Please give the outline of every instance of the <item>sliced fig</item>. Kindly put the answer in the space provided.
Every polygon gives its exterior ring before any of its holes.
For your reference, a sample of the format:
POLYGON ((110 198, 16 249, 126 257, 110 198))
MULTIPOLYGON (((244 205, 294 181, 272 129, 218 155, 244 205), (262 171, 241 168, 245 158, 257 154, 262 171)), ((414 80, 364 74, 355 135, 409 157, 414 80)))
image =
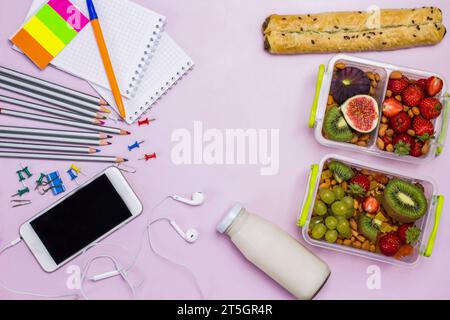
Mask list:
POLYGON ((341 106, 341 110, 347 123, 356 131, 362 133, 368 133, 373 131, 377 126, 379 118, 379 109, 377 101, 369 95, 358 95, 349 99, 341 106))
POLYGON ((370 86, 371 82, 367 75, 362 70, 355 67, 345 67, 334 74, 331 85, 331 94, 336 102, 340 105, 350 98, 354 96, 364 94, 364 95, 368 94, 370 90, 370 86))

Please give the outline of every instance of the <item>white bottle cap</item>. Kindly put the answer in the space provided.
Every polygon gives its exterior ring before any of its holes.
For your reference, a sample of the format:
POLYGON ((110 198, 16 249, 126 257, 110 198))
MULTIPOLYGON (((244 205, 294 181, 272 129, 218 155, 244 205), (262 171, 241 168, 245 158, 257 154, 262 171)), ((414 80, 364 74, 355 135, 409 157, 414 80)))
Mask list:
POLYGON ((217 226, 216 229, 218 232, 223 234, 229 227, 233 222, 243 208, 242 204, 238 203, 236 203, 233 207, 222 220, 217 226))

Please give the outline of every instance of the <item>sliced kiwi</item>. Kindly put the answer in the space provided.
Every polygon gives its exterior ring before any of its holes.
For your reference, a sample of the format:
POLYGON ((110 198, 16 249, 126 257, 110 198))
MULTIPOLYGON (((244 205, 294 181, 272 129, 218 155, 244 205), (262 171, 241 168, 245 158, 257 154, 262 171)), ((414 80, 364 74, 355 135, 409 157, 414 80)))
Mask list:
POLYGON ((348 180, 354 177, 354 171, 348 166, 338 161, 331 161, 328 166, 329 168, 332 172, 335 179, 338 183, 348 180))
POLYGON ((428 204, 423 191, 415 185, 406 181, 398 179, 392 179, 387 185, 384 191, 384 195, 382 203, 388 215, 399 222, 406 223, 414 222, 424 216, 428 208, 428 204))
POLYGON ((327 138, 333 140, 342 142, 346 142, 350 141, 353 137, 352 131, 346 121, 341 112, 337 106, 335 106, 328 110, 325 114, 323 126, 323 130, 327 138))
POLYGON ((369 217, 365 214, 361 214, 358 223, 358 231, 362 234, 368 239, 374 243, 376 242, 378 234, 380 232, 378 227, 379 226, 374 223, 372 218, 369 217))

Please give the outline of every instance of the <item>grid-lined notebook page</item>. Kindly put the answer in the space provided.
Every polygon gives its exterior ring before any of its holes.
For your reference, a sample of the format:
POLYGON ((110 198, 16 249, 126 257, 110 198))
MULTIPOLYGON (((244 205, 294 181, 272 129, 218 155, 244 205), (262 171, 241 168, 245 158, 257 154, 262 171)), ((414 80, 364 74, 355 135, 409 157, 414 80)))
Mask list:
MULTIPOLYGON (((183 51, 167 33, 163 33, 158 47, 148 66, 147 70, 139 86, 139 91, 129 99, 124 100, 126 112, 126 122, 130 124, 136 120, 145 112, 168 90, 184 75, 193 67, 194 63, 190 57, 183 51)), ((94 89, 117 110, 112 92, 101 87, 93 84, 94 89)))
MULTIPOLYGON (((95 5, 106 41, 108 49, 122 95, 128 97, 138 90, 137 84, 150 60, 154 51, 157 46, 165 24, 165 17, 137 4, 127 0, 95 0, 95 5)), ((109 84, 91 25, 89 23, 52 62, 54 66, 64 71, 108 89, 110 88, 109 84)), ((29 12, 27 20, 45 4, 47 0, 34 0, 29 12)), ((88 13, 85 0, 71 0, 80 10, 88 16, 88 13)))

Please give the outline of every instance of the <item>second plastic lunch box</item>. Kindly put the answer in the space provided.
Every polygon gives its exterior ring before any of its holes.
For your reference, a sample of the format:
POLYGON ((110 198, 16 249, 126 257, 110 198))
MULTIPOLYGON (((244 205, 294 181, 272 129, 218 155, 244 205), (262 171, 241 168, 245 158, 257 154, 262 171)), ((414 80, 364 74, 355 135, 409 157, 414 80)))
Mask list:
POLYGON ((297 225, 302 228, 302 233, 304 238, 309 244, 333 250, 340 252, 359 256, 374 260, 401 266, 412 266, 416 264, 421 256, 430 257, 433 249, 444 201, 444 197, 438 194, 437 186, 431 178, 420 176, 412 173, 404 174, 392 171, 376 166, 368 166, 362 162, 338 155, 330 154, 324 157, 319 164, 312 165, 309 180, 301 213, 298 219, 297 225), (420 219, 415 222, 415 225, 422 230, 419 237, 413 254, 400 260, 393 257, 383 255, 378 251, 372 252, 337 243, 331 243, 327 242, 323 239, 319 240, 313 239, 309 232, 309 226, 313 213, 313 208, 321 179, 321 175, 325 164, 332 160, 336 160, 357 170, 369 170, 369 171, 382 174, 390 178, 398 178, 413 183, 419 183, 423 186, 425 198, 427 199, 428 207, 425 215, 420 219))
POLYGON ((449 109, 450 105, 448 97, 445 93, 446 87, 446 83, 443 77, 437 74, 374 61, 341 54, 335 56, 331 59, 327 68, 323 65, 320 66, 316 87, 316 91, 309 120, 309 127, 315 129, 315 136, 319 143, 326 146, 356 151, 387 158, 409 162, 418 162, 433 158, 440 154, 444 145, 447 133, 449 116, 449 109), (400 156, 393 152, 389 152, 378 148, 376 143, 382 115, 381 109, 387 90, 388 82, 390 75, 394 71, 399 71, 408 78, 412 80, 417 80, 433 76, 437 76, 443 79, 444 85, 441 93, 437 96, 444 106, 441 114, 437 119, 433 120, 435 129, 435 138, 430 141, 430 148, 428 153, 418 158, 410 156, 400 156), (325 137, 323 131, 323 124, 330 92, 331 84, 335 68, 338 63, 357 68, 366 73, 376 74, 378 80, 376 89, 372 91, 372 96, 378 103, 380 114, 377 127, 371 134, 367 141, 365 146, 344 142, 333 141, 325 137))

